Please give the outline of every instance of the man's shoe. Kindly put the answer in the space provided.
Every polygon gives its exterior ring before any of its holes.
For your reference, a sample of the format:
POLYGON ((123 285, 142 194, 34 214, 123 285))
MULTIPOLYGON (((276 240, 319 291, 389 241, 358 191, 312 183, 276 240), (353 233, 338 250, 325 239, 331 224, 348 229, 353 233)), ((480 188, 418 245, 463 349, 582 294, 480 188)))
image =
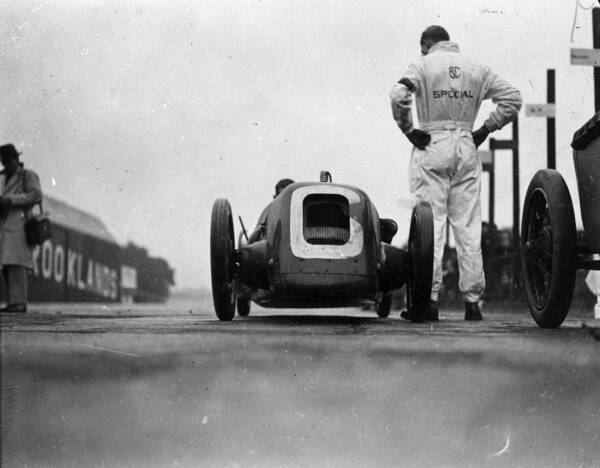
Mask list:
POLYGON ((425 314, 425 317, 424 317, 426 321, 438 321, 439 319, 439 310, 437 301, 435 301, 431 300, 430 303, 429 307, 425 314))
POLYGON ((437 301, 431 300, 427 309, 421 314, 417 313, 414 309, 401 312, 401 317, 407 320, 414 322, 435 321, 439 321, 439 310, 437 301))
POLYGON ((401 314, 401 318, 416 323, 420 323, 424 322, 424 318, 422 314, 417 313, 414 309, 409 309, 411 310, 402 311, 401 314))
POLYGON ((465 302, 465 320, 470 321, 479 321, 483 320, 483 318, 478 303, 465 302))
POLYGON ((4 307, 0 308, 0 312, 5 313, 26 313, 27 309, 26 305, 22 304, 11 304, 4 307))

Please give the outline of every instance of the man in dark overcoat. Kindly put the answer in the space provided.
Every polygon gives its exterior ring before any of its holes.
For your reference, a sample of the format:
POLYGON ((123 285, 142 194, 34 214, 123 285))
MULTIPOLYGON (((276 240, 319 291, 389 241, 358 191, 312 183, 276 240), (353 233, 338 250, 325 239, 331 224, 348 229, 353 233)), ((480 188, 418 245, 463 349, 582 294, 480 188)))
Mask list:
POLYGON ((27 309, 27 269, 33 268, 33 263, 31 247, 26 243, 25 226, 26 219, 30 216, 32 207, 41 201, 42 195, 39 177, 34 171, 24 168, 19 159, 20 154, 12 143, 0 146, 0 156, 3 169, 0 173, 0 257, 1 275, 3 279, 6 293, 6 307, 0 308, 1 312, 24 313, 27 309))

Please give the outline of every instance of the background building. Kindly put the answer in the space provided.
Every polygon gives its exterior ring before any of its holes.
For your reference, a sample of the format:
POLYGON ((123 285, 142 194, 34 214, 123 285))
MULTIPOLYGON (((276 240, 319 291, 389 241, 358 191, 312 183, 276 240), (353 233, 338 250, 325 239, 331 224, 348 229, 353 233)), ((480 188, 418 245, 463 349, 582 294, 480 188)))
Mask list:
POLYGON ((33 250, 34 268, 29 277, 29 299, 33 302, 117 302, 124 301, 163 302, 169 297, 169 288, 174 285, 174 272, 166 260, 148 256, 147 250, 130 243, 125 247, 120 246, 105 225, 98 217, 51 197, 46 196, 43 201, 44 209, 48 214, 52 225, 52 237, 33 250))

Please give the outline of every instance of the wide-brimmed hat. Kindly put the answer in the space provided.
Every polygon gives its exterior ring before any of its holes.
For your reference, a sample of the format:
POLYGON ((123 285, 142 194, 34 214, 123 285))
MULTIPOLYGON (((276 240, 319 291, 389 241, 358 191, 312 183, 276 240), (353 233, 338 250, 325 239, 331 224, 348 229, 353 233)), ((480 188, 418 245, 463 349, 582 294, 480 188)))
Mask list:
POLYGON ((0 156, 5 156, 14 158, 18 159, 21 153, 17 150, 13 144, 9 143, 10 144, 1 145, 0 148, 0 156))

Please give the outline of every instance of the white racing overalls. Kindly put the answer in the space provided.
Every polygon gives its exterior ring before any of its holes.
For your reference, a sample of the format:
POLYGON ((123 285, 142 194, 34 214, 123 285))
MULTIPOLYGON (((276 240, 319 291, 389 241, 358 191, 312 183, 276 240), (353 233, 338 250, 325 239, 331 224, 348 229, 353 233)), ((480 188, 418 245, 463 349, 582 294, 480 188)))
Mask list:
POLYGON ((480 300, 485 288, 481 248, 481 217, 480 194, 482 168, 472 136, 473 124, 483 99, 491 99, 497 106, 484 124, 491 131, 499 129, 515 117, 521 107, 522 101, 519 91, 493 73, 489 67, 461 54, 457 45, 449 41, 436 42, 418 62, 410 65, 403 78, 392 89, 390 93, 394 118, 403 132, 408 134, 413 128, 411 108, 413 94, 416 98, 416 105, 421 129, 431 134, 431 142, 423 150, 413 147, 409 170, 409 187, 416 201, 425 200, 432 204, 435 237, 433 285, 431 299, 437 302, 442 283, 442 258, 445 241, 446 221, 450 223, 456 243, 459 271, 459 286, 465 302, 476 302, 480 300))

